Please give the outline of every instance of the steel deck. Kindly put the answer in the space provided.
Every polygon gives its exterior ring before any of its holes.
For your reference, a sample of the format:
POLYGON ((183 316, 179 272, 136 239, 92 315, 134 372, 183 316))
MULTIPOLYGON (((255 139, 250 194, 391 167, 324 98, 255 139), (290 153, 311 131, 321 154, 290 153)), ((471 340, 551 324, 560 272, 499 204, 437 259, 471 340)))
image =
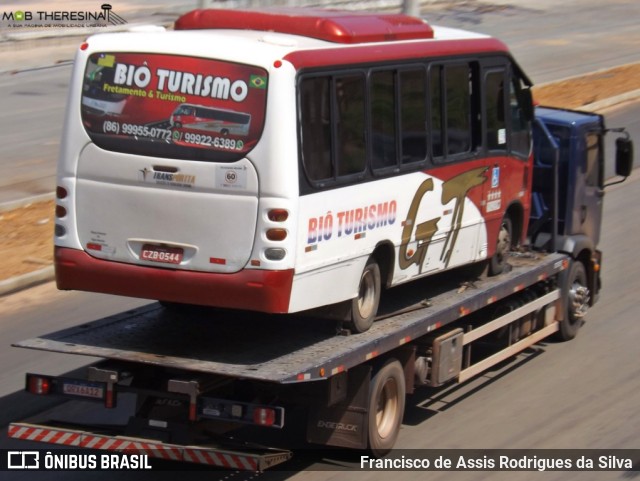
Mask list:
POLYGON ((240 378, 281 383, 303 382, 327 378, 400 346, 524 288, 556 274, 564 268, 565 255, 551 254, 511 260, 513 270, 498 276, 475 282, 466 289, 459 289, 461 278, 451 274, 432 276, 391 290, 387 300, 383 298, 381 319, 367 332, 348 336, 336 334, 336 323, 297 315, 275 316, 254 313, 221 311, 206 309, 190 309, 179 314, 168 310, 156 303, 68 329, 12 344, 17 347, 106 358, 240 378), (393 312, 393 303, 414 307, 385 317, 385 312, 393 312))

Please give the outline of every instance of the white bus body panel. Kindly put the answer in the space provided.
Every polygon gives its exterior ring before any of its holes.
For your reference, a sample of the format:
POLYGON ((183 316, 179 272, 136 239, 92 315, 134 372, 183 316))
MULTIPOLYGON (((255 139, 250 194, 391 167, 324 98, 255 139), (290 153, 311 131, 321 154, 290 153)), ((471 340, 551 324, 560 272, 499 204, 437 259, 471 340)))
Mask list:
POLYGON ((100 250, 86 249, 92 256, 114 261, 158 266, 154 262, 139 258, 143 244, 165 245, 184 249, 184 258, 178 267, 182 269, 218 272, 234 272, 243 268, 248 261, 253 247, 258 207, 258 179, 253 165, 245 159, 231 164, 222 164, 164 159, 109 152, 90 144, 80 154, 76 192, 76 211, 79 237, 82 245, 97 244, 102 246, 100 250), (241 180, 231 188, 224 175, 232 169, 241 180), (177 168, 177 173, 168 176, 163 172, 154 170, 154 166, 177 168))
POLYGON ((375 192, 367 183, 304 196, 300 200, 300 218, 297 245, 297 261, 290 308, 292 312, 313 308, 321 297, 323 304, 329 304, 356 297, 360 277, 368 258, 379 244, 385 243, 393 246, 394 258, 392 286, 448 268, 459 266, 486 258, 487 235, 486 226, 478 207, 468 198, 464 197, 462 209, 457 205, 457 198, 442 204, 442 180, 417 172, 376 182, 375 192), (428 246, 415 240, 415 226, 437 218, 437 230, 428 246), (414 221, 407 218, 412 202, 422 183, 431 177, 434 188, 423 195, 414 221), (411 255, 421 248, 427 250, 423 264, 409 262, 411 255), (403 232, 408 223, 409 241, 403 249, 403 232), (453 216, 462 210, 461 220, 457 224, 453 216), (447 236, 458 226, 457 236, 447 236), (408 261, 401 265, 400 260, 403 256, 408 261))

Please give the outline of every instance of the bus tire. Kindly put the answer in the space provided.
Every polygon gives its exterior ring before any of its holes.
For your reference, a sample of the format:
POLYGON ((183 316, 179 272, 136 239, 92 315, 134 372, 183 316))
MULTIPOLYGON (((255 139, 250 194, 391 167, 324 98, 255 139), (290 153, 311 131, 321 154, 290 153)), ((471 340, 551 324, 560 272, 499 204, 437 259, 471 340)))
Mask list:
POLYGON ((354 333, 361 333, 366 331, 372 326, 376 316, 379 304, 381 292, 381 276, 380 269, 375 259, 372 257, 367 262, 361 276, 358 288, 358 296, 351 301, 350 318, 347 327, 354 333))
POLYGON ((489 263, 489 276, 494 276, 502 273, 506 268, 508 255, 512 248, 512 243, 513 229, 511 220, 506 214, 501 223, 500 228, 496 242, 496 249, 489 263))
POLYGON ((404 413, 406 388, 404 371, 400 362, 395 359, 389 359, 373 377, 370 383, 368 408, 368 449, 374 457, 380 457, 386 455, 393 447, 398 437, 404 413))
POLYGON ((572 260, 567 279, 567 286, 566 313, 565 318, 560 322, 558 336, 561 341, 568 341, 574 339, 583 323, 583 319, 588 309, 590 296, 586 271, 583 263, 577 260, 572 260))

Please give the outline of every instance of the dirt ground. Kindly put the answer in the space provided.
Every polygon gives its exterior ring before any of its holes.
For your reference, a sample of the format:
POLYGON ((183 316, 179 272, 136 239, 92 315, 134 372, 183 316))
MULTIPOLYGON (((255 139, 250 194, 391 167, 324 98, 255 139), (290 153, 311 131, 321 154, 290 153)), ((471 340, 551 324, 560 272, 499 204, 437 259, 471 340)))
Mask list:
MULTIPOLYGON (((52 264, 53 260, 53 249, 52 244, 55 213, 55 201, 48 201, 28 205, 18 209, 0 213, 0 256, 3 266, 0 276, 1 280, 35 271, 52 264)), ((596 73, 582 77, 534 88, 534 100, 543 105, 570 108, 580 108, 591 103, 640 88, 640 64, 632 64, 596 73)))

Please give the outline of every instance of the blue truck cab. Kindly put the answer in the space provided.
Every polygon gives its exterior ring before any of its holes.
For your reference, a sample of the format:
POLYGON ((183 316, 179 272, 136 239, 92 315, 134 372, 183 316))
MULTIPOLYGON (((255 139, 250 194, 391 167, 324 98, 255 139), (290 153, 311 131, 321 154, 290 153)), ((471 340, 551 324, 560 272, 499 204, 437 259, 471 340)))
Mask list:
POLYGON ((531 245, 541 250, 565 252, 584 265, 591 299, 589 304, 595 302, 600 286, 599 270, 601 254, 597 247, 600 240, 603 201, 606 177, 604 147, 604 138, 608 131, 625 134, 616 140, 616 163, 615 174, 624 178, 630 175, 633 162, 633 147, 628 135, 623 129, 606 129, 603 115, 592 113, 536 106, 533 133, 534 164, 532 184, 532 210, 529 223, 528 234, 531 245))

